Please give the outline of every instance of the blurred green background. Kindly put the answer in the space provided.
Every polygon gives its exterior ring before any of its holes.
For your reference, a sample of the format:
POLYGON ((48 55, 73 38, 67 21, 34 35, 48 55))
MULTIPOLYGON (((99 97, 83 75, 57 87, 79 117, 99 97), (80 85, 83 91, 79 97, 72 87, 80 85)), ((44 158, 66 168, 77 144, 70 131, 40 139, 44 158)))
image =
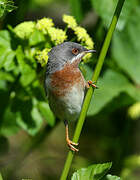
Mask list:
MULTIPOLYGON (((14 5, 18 8, 9 13, 3 11, 7 8, 9 12, 12 6, 0 4, 0 16, 2 16, 0 20, 0 116, 0 171, 5 179, 12 180, 28 178, 35 180, 54 180, 59 179, 65 160, 68 150, 66 146, 64 124, 54 117, 50 110, 45 96, 43 84, 44 74, 45 68, 41 68, 39 64, 33 62, 36 60, 25 55, 17 45, 26 43, 15 37, 12 31, 9 27, 13 27, 24 21, 35 21, 46 16, 52 18, 57 27, 64 29, 65 25, 62 21, 62 14, 68 14, 73 15, 79 24, 85 28, 92 38, 95 44, 96 54, 87 64, 80 64, 86 79, 90 79, 96 64, 98 56, 117 3, 117 0, 33 0, 15 0, 14 5), (7 28, 9 31, 2 31, 7 28), (20 68, 19 61, 22 61, 20 68), (23 59, 18 54, 23 55, 23 59)), ((140 34, 140 0, 130 0, 125 2, 124 6, 105 61, 100 78, 98 82, 99 89, 95 91, 86 119, 79 143, 80 147, 79 153, 75 156, 70 175, 77 169, 96 163, 113 162, 113 166, 109 173, 120 176, 125 180, 140 180, 140 34)), ((70 135, 72 136, 76 124, 70 123, 70 135)), ((25 51, 30 47, 25 46, 25 51)))

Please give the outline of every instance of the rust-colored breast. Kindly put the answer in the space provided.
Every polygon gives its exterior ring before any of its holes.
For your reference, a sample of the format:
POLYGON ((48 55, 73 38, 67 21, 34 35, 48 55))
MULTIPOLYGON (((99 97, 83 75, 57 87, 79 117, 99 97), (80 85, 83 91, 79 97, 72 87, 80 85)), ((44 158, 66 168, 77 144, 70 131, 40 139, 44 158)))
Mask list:
POLYGON ((77 83, 80 85, 78 86, 82 86, 84 90, 85 85, 85 81, 82 74, 78 68, 79 67, 75 67, 74 64, 69 64, 67 63, 62 70, 58 71, 54 73, 53 74, 51 77, 51 81, 52 93, 57 96, 63 96, 69 91, 70 91, 74 84, 75 85, 77 83))

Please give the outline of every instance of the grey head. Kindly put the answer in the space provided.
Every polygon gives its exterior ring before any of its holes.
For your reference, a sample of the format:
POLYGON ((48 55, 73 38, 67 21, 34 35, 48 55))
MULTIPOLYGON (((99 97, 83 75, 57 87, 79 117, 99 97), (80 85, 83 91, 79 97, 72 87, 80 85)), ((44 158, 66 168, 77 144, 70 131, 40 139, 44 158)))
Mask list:
POLYGON ((71 42, 65 42, 52 48, 50 52, 48 53, 49 57, 47 65, 46 74, 47 75, 53 73, 62 69, 66 63, 72 63, 76 60, 78 59, 82 59, 82 57, 87 53, 91 53, 96 51, 94 50, 89 50, 81 45, 77 43, 71 42))

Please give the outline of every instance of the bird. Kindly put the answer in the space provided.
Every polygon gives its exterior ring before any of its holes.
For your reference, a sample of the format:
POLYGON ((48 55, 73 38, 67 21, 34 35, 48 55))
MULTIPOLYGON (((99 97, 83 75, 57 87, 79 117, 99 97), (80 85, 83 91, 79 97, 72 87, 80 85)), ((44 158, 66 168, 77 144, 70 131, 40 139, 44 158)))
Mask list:
POLYGON ((45 89, 47 97, 48 97, 49 105, 54 115, 64 122, 65 128, 65 132, 66 140, 68 147, 73 151, 78 153, 79 149, 75 147, 79 144, 78 143, 72 142, 69 137, 69 131, 68 126, 69 122, 77 120, 81 110, 87 87, 88 89, 91 85, 94 89, 98 87, 91 81, 86 81, 79 68, 79 64, 84 56, 88 53, 92 53, 96 51, 92 49, 88 49, 78 43, 72 42, 64 42, 64 43, 54 46, 48 54, 48 60, 46 68, 45 81, 45 89))

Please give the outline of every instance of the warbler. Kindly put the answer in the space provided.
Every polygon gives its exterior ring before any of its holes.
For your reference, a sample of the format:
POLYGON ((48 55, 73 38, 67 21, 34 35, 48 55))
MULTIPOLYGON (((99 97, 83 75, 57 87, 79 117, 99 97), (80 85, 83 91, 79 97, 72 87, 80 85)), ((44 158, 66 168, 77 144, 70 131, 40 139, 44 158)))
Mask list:
POLYGON ((79 68, 79 64, 83 56, 84 56, 88 53, 92 53, 96 51, 94 50, 90 50, 77 43, 71 42, 65 42, 63 43, 58 45, 52 48, 50 52, 48 54, 49 57, 46 69, 45 87, 46 93, 48 97, 49 103, 51 109, 55 115, 55 116, 64 121, 66 134, 66 141, 68 146, 72 151, 76 151, 77 153, 78 149, 74 146, 77 146, 79 144, 72 142, 69 138, 68 127, 68 123, 77 119, 80 113, 83 102, 85 95, 86 89, 87 87, 88 89, 91 84, 96 89, 96 85, 91 82, 93 81, 90 81, 86 82, 79 68))

